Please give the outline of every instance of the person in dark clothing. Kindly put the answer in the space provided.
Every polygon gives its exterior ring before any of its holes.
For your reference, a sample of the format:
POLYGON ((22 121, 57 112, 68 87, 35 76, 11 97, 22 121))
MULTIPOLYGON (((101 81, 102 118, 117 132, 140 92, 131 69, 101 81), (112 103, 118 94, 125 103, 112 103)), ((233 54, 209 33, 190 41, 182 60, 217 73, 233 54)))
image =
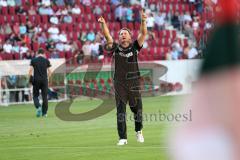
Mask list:
POLYGON ((137 138, 137 141, 143 143, 144 141, 142 130, 143 127, 142 122, 142 103, 140 91, 140 73, 138 65, 137 57, 139 52, 142 47, 147 34, 147 30, 146 21, 147 17, 143 10, 141 12, 141 24, 140 33, 136 41, 132 41, 132 34, 130 30, 126 28, 122 28, 119 32, 119 44, 114 43, 106 23, 103 17, 100 17, 98 21, 101 23, 102 30, 105 37, 107 41, 107 48, 115 48, 113 53, 115 65, 114 80, 115 97, 116 101, 117 113, 117 124, 119 139, 118 145, 123 145, 127 144, 127 135, 126 130, 127 132, 126 121, 126 104, 129 103, 131 110, 134 114, 135 125, 135 129, 137 138))
POLYGON ((174 13, 171 19, 171 22, 174 27, 174 28, 179 29, 180 29, 180 23, 179 19, 179 15, 176 11, 176 13, 174 13))
POLYGON ((30 78, 32 82, 31 82, 33 86, 33 98, 34 104, 37 110, 36 112, 36 116, 38 117, 42 116, 45 117, 47 116, 48 104, 48 100, 47 96, 48 92, 48 78, 49 78, 51 74, 51 70, 50 69, 51 65, 49 60, 45 58, 43 49, 39 49, 37 57, 31 60, 30 65, 29 76, 31 77, 32 75, 32 78, 30 78), (39 99, 39 92, 41 89, 41 94, 43 102, 42 105, 40 104, 39 99))

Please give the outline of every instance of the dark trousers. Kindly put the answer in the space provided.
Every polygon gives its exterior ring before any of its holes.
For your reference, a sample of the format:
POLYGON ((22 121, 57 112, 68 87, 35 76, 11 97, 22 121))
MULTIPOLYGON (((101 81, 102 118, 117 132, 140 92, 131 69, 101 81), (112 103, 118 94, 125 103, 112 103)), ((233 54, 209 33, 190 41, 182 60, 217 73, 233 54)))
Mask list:
POLYGON ((45 80, 34 80, 33 85, 33 99, 35 107, 37 108, 41 107, 41 105, 39 101, 39 92, 41 89, 42 101, 43 99, 42 108, 42 113, 43 115, 47 114, 48 106, 48 101, 47 97, 48 89, 48 82, 45 78, 45 80))
POLYGON ((114 82, 115 94, 116 103, 117 113, 117 124, 118 134, 120 139, 127 139, 127 135, 126 116, 126 104, 129 103, 130 108, 133 113, 134 113, 135 131, 141 131, 143 127, 142 120, 142 101, 140 91, 140 87, 138 82, 136 81, 134 82, 125 82, 127 83, 114 82))

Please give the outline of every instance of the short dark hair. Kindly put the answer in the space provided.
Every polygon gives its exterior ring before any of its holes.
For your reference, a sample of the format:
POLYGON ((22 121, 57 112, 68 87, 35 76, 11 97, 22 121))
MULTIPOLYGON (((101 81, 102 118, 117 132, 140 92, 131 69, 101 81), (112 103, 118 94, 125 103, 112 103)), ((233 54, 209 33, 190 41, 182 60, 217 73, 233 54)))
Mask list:
POLYGON ((38 50, 38 54, 44 54, 44 49, 41 48, 38 50))
POLYGON ((120 32, 119 30, 118 35, 120 35, 121 31, 125 30, 128 31, 131 36, 132 36, 132 31, 131 33, 130 29, 123 27, 125 28, 120 29, 120 32))

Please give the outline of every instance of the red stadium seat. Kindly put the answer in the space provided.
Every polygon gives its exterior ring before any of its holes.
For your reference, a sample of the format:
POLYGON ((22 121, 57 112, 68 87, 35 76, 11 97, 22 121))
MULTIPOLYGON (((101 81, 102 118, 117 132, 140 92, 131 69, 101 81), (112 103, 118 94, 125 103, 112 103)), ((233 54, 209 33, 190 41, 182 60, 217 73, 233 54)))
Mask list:
POLYGON ((73 57, 73 56, 72 52, 66 52, 65 55, 66 59, 69 60, 73 57))
POLYGON ((63 52, 59 52, 59 57, 61 58, 65 58, 65 53, 63 52))
POLYGON ((108 25, 110 26, 108 26, 111 31, 115 29, 114 26, 114 22, 109 22, 108 25))
POLYGON ((14 15, 15 15, 15 7, 10 6, 9 9, 9 14, 14 15))
MULTIPOLYGON (((35 19, 33 15, 29 15, 28 18, 29 21, 33 24, 34 24, 34 19, 35 19)), ((22 22, 22 17, 23 19, 24 22, 24 20, 27 21, 26 20, 25 16, 24 15, 21 15, 20 14, 20 18, 22 22), (22 16, 24 16, 24 17, 23 17, 22 16)), ((25 23, 26 23, 26 22, 25 22, 25 23)))
POLYGON ((78 37, 79 33, 77 32, 72 32, 72 39, 73 41, 77 41, 78 39, 78 37))
POLYGON ((66 29, 68 32, 72 32, 73 30, 73 25, 72 24, 68 24, 66 27, 66 29))
POLYGON ((10 15, 6 15, 5 18, 6 22, 11 24, 12 22, 12 16, 10 15))
POLYGON ((3 53, 2 55, 2 59, 5 60, 13 60, 13 54, 11 53, 3 53))
POLYGON ((121 29, 120 23, 119 22, 115 22, 114 25, 115 30, 118 31, 121 29))
POLYGON ((172 30, 171 33, 171 38, 175 39, 177 36, 177 31, 176 30, 172 30))
POLYGON ((135 29, 135 30, 139 30, 140 28, 140 23, 136 22, 134 23, 135 29))
POLYGON ((89 31, 94 30, 94 27, 92 23, 88 23, 86 24, 88 27, 87 26, 88 30, 91 30, 89 31))
POLYGON ((34 3, 33 0, 28 0, 29 5, 32 6, 33 6, 34 3))
POLYGON ((85 23, 81 23, 81 30, 83 31, 87 31, 87 28, 85 23))
POLYGON ((41 24, 41 16, 39 15, 35 15, 35 24, 41 24))
POLYGON ((78 15, 77 15, 75 16, 76 20, 74 20, 78 23, 84 22, 83 17, 78 15))
POLYGON ((45 50, 46 49, 46 45, 47 44, 43 43, 39 45, 41 46, 40 47, 45 50))
POLYGON ((33 51, 36 51, 34 52, 38 51, 39 47, 39 44, 36 42, 34 42, 33 45, 33 51))
POLYGON ((128 22, 130 23, 127 23, 127 28, 131 30, 134 30, 134 24, 132 22, 128 22))
POLYGON ((48 15, 42 15, 41 18, 41 23, 46 24, 50 21, 49 20, 48 15))
POLYGON ((112 12, 111 11, 110 5, 104 5, 104 12, 108 13, 112 12))
POLYGON ((13 18, 13 22, 15 23, 19 23, 19 16, 18 15, 14 15, 13 18))
POLYGON ((51 56, 52 55, 48 52, 45 53, 47 59, 49 59, 51 56))
POLYGON ((3 15, 7 15, 8 13, 8 8, 7 7, 3 7, 1 8, 1 12, 3 15))
POLYGON ((98 31, 101 29, 100 24, 95 22, 94 24, 93 22, 94 29, 98 31))
POLYGON ((65 23, 61 23, 59 27, 60 29, 60 31, 66 31, 67 25, 65 23))
POLYGON ((86 14, 91 14, 92 12, 91 8, 90 7, 86 7, 85 5, 85 10, 84 10, 86 14))
POLYGON ((165 37, 168 39, 169 37, 170 39, 170 30, 164 30, 165 37))
POLYGON ((15 53, 14 56, 15 61, 16 60, 20 60, 20 54, 19 53, 15 53))
POLYGON ((5 23, 4 20, 5 17, 2 15, 0 15, 0 24, 4 24, 5 23))

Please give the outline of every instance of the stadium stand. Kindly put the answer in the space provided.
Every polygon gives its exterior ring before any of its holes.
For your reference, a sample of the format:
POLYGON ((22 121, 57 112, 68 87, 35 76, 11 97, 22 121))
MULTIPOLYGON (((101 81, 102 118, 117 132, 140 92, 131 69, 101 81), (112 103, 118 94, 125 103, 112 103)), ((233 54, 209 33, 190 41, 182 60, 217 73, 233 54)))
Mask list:
MULTIPOLYGON (((121 3, 117 0, 116 1, 104 0, 75 0, 71 1, 57 0, 52 1, 42 0, 28 0, 6 1, 2 0, 0 6, 1 15, 0 18, 0 36, 1 40, 0 51, 0 60, 11 60, 30 59, 35 56, 36 51, 41 47, 46 51, 48 58, 66 58, 70 64, 77 65, 91 61, 97 60, 102 60, 106 63, 110 62, 109 54, 103 50, 104 39, 100 32, 100 27, 97 21, 98 15, 103 15, 107 21, 113 37, 117 41, 118 32, 121 27, 127 27, 132 30, 134 38, 137 36, 140 24, 139 21, 139 12, 141 5, 138 0, 130 1, 126 0, 121 3)), ((146 11, 149 15, 148 25, 149 31, 148 39, 144 46, 139 58, 140 61, 145 61, 171 59, 196 58, 199 54, 197 49, 201 49, 201 41, 203 40, 205 32, 211 28, 212 23, 206 18, 210 12, 206 13, 203 9, 203 2, 200 0, 191 1, 187 0, 147 0, 145 4, 146 11)))
MULTIPOLYGON (((201 52, 205 45, 209 33, 213 26, 213 8, 204 6, 203 0, 146 0, 142 5, 140 0, 52 0, 54 1, 46 0, 0 0, 0 61, 30 59, 34 58, 39 48, 43 48, 46 52, 46 58, 65 58, 67 65, 76 67, 87 64, 101 61, 105 64, 111 63, 111 53, 104 49, 105 40, 101 33, 100 25, 97 21, 98 17, 102 15, 107 21, 111 34, 117 43, 118 32, 123 26, 131 29, 133 37, 137 38, 138 33, 140 26, 140 18, 139 11, 144 7, 145 11, 148 15, 147 23, 148 31, 148 36, 139 55, 139 61, 168 60, 173 60, 201 58, 201 52)), ((59 93, 66 93, 71 96, 79 95, 96 96, 92 94, 97 94, 107 96, 112 92, 112 77, 110 72, 100 72, 96 78, 84 78, 84 73, 72 73, 67 76, 54 74, 49 84, 52 89, 59 93)), ((141 77, 142 89, 151 95, 157 92, 163 93, 171 91, 178 91, 182 89, 182 85, 178 82, 174 83, 161 82, 158 89, 151 83, 152 71, 150 68, 145 76, 141 77)), ((15 84, 9 96, 9 102, 19 102, 19 89, 14 89, 19 81, 26 82, 26 76, 7 76, 2 79, 1 89, 11 89, 10 84, 15 84)), ((27 95, 29 101, 30 92, 26 89, 23 93, 27 95)), ((23 88, 29 88, 28 84, 24 83, 23 88)))

